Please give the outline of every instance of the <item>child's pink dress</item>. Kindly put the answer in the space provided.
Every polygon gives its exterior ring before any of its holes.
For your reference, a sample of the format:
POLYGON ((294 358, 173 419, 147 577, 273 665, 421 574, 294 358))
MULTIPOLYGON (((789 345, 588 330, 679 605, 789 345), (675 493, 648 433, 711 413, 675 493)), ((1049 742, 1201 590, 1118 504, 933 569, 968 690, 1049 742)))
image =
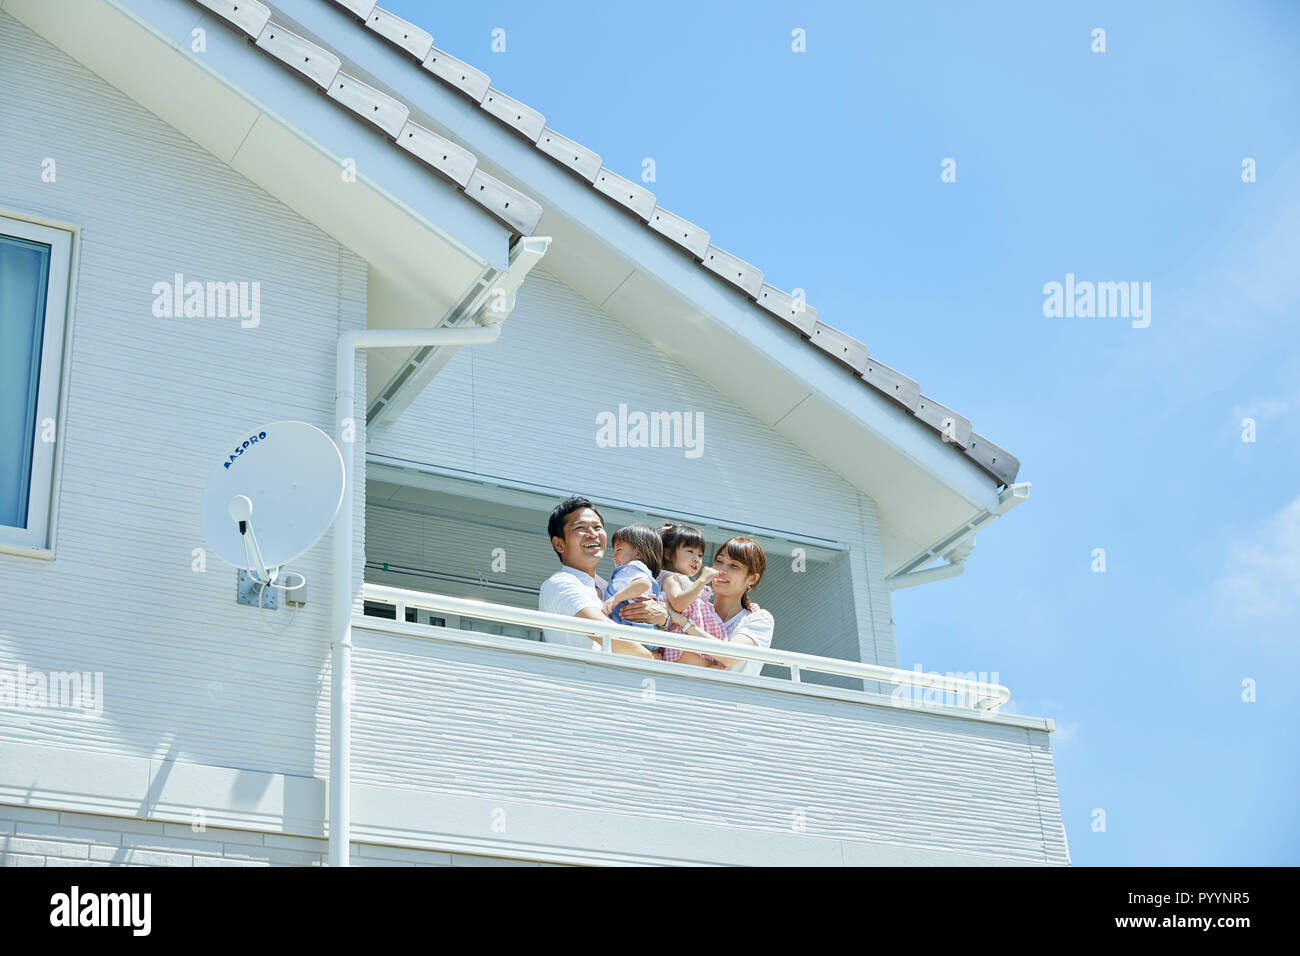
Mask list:
MULTIPOLYGON (((713 592, 707 585, 698 598, 681 614, 690 622, 721 641, 727 641, 729 637, 723 622, 712 605, 713 592)), ((664 646, 662 650, 663 659, 667 661, 676 661, 683 655, 683 650, 664 646)), ((664 570, 658 578, 661 586, 667 576, 674 574, 681 579, 684 587, 690 585, 690 579, 679 573, 664 570)), ((682 627, 674 623, 666 629, 672 633, 686 633, 682 627)), ((708 655, 700 654, 704 659, 712 664, 716 660, 708 655)))

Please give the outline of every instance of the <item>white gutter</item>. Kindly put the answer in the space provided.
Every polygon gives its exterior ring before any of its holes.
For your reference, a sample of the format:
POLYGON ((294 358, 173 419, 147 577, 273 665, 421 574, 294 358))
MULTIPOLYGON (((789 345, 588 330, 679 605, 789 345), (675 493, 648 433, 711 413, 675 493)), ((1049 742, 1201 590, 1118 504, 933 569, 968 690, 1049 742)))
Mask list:
POLYGON ((337 342, 335 417, 337 441, 345 467, 344 495, 335 524, 335 545, 333 550, 334 612, 331 649, 331 705, 328 860, 330 866, 349 866, 350 810, 352 601, 353 521, 355 419, 355 365, 357 349, 490 344, 500 336, 503 322, 514 304, 515 294, 528 272, 544 255, 551 241, 550 237, 526 237, 515 242, 509 268, 496 287, 501 290, 477 317, 482 325, 447 328, 397 330, 359 330, 343 333, 337 342))
MULTIPOLYGON (((967 558, 974 544, 974 528, 948 546, 943 555, 948 559, 948 563, 929 568, 892 576, 886 579, 887 587, 892 591, 958 576, 964 572, 967 558)), ((1020 482, 1007 487, 999 496, 999 516, 1003 515, 1028 498, 1031 482, 1020 482)), ((972 526, 983 525, 991 516, 985 513, 972 522, 972 526)))
POLYGON ((905 588, 958 576, 964 572, 966 564, 965 559, 961 559, 937 566, 910 573, 894 578, 887 579, 887 584, 891 592, 905 588))
POLYGON ((1004 489, 999 496, 1000 509, 999 514, 1004 515, 1013 508, 1020 504, 1028 498, 1032 484, 1031 482, 1018 482, 1004 489))

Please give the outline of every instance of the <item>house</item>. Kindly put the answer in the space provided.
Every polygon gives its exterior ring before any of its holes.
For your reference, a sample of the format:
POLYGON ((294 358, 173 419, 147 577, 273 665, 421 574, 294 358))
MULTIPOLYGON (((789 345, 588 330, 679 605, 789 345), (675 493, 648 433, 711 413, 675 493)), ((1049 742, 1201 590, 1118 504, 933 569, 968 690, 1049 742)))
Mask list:
POLYGON ((410 24, 366 0, 2 0, 0 71, 9 93, 0 109, 0 333, 4 334, 5 456, 0 545, 0 855, 14 863, 293 864, 602 863, 1068 865, 1049 742, 1052 720, 998 711, 1006 689, 900 671, 890 592, 962 572, 976 533, 1028 495, 1014 457, 759 270, 630 180, 410 24), (609 526, 673 518, 700 527, 711 546, 739 533, 762 543, 770 566, 754 595, 778 622, 761 676, 635 660, 538 641, 537 587, 557 566, 544 529, 550 508, 573 491, 593 498, 609 526), (308 585, 274 610, 238 601, 236 571, 214 559, 204 542, 197 505, 210 470, 238 434, 279 419, 306 421, 334 436, 351 469, 342 511, 321 543, 290 566, 308 585))

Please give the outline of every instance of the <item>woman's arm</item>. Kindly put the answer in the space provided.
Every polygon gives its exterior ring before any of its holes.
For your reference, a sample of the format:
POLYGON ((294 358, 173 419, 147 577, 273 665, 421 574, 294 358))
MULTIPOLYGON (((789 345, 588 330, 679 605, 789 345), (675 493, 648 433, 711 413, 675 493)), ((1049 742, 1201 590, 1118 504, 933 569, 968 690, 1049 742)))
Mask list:
POLYGON ((675 610, 669 605, 669 623, 675 624, 682 628, 683 632, 688 635, 717 641, 718 639, 697 625, 691 622, 683 616, 681 612, 675 610))
MULTIPOLYGON (((774 629, 774 620, 770 612, 758 610, 751 610, 732 636, 729 643, 759 647, 770 647, 774 629)), ((720 666, 729 669, 737 665, 748 663, 748 659, 736 658, 728 658, 715 653, 712 655, 720 666)))
MULTIPOLYGON (((711 655, 716 663, 711 666, 716 666, 724 669, 728 669, 734 664, 744 662, 748 662, 744 658, 729 658, 715 653, 711 655)), ((745 634, 738 633, 728 643, 738 645, 760 646, 755 641, 745 634)))

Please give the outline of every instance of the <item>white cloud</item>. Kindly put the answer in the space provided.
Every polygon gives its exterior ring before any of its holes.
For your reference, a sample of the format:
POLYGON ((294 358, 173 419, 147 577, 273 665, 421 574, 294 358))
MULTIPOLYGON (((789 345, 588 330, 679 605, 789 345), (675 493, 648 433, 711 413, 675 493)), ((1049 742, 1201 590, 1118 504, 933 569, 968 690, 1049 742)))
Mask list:
POLYGON ((1245 623, 1281 620, 1293 623, 1300 619, 1300 497, 1297 497, 1264 525, 1251 541, 1237 542, 1230 549, 1230 568, 1216 583, 1219 616, 1226 621, 1245 623))
POLYGON ((1266 421, 1284 415, 1294 409, 1300 409, 1300 390, 1295 395, 1289 398, 1275 399, 1267 399, 1253 402, 1248 405, 1234 407, 1233 414, 1235 423, 1247 417, 1260 421, 1266 421))

